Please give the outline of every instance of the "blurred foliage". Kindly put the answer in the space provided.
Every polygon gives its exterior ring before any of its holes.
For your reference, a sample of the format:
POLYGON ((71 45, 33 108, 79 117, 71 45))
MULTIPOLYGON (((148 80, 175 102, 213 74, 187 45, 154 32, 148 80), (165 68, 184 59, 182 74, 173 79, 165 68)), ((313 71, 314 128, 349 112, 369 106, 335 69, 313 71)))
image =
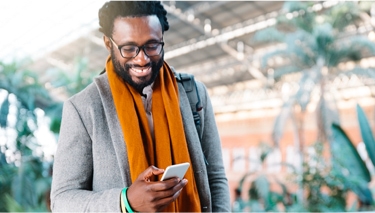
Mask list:
POLYGON ((0 198, 0 211, 47 211, 46 198, 46 193, 49 187, 51 177, 43 171, 48 170, 50 165, 43 163, 43 156, 39 156, 35 153, 35 149, 40 146, 36 140, 34 133, 38 127, 36 109, 47 108, 52 101, 47 90, 41 85, 35 73, 21 68, 16 64, 4 64, 0 63, 0 88, 5 94, 5 100, 1 103, 0 115, 1 119, 0 126, 5 134, 11 134, 9 129, 13 129, 15 134, 15 139, 13 142, 8 136, 5 146, 1 146, 0 159, 1 157, 0 166, 0 188, 2 188, 0 198), (9 116, 14 116, 15 120, 15 124, 9 123, 9 116), (17 110, 10 110, 13 106, 17 110))
POLYGON ((5 134, 6 144, 0 144, 0 212, 45 212, 50 211, 49 206, 49 192, 51 183, 52 167, 52 162, 46 160, 42 153, 35 151, 41 146, 34 134, 38 129, 38 112, 43 111, 45 116, 50 119, 50 130, 55 133, 59 132, 61 121, 62 107, 63 103, 62 100, 56 100, 56 94, 51 94, 51 90, 58 89, 63 92, 61 96, 69 97, 86 87, 92 80, 93 75, 88 73, 87 66, 87 60, 81 58, 76 61, 75 69, 70 73, 59 70, 49 70, 48 76, 51 85, 47 90, 43 83, 39 82, 38 73, 22 68, 22 62, 8 64, 0 63, 0 90, 1 94, 6 94, 4 100, 0 100, 0 131, 5 134))
MULTIPOLYGON (((98 73, 88 71, 88 62, 87 58, 82 58, 80 57, 75 60, 74 66, 72 71, 68 71, 62 72, 61 70, 55 69, 48 70, 46 74, 50 80, 51 86, 55 89, 59 89, 63 91, 63 96, 70 97, 84 89, 88 85, 92 82, 92 80, 98 73)), ((51 118, 50 128, 52 132, 57 134, 59 133, 62 117, 63 101, 58 101, 54 103, 49 107, 45 110, 47 115, 51 118)))
MULTIPOLYGON (((254 177, 250 179, 249 200, 243 200, 242 186, 249 173, 240 180, 236 193, 237 194, 234 211, 276 211, 299 212, 364 211, 375 210, 374 199, 369 184, 371 176, 369 171, 352 142, 341 127, 338 113, 333 96, 326 89, 326 84, 340 75, 349 76, 354 75, 369 78, 375 78, 374 70, 361 68, 357 65, 351 70, 341 70, 338 65, 342 62, 351 61, 356 62, 363 58, 375 55, 375 44, 366 37, 356 33, 347 34, 348 27, 357 29, 361 21, 368 21, 371 5, 366 2, 339 2, 331 7, 323 8, 319 11, 314 11, 313 6, 320 2, 302 2, 293 1, 284 3, 285 16, 279 16, 276 26, 255 33, 254 40, 261 43, 284 43, 285 46, 265 54, 262 58, 262 70, 273 69, 272 76, 274 82, 285 81, 285 76, 294 73, 300 76, 296 93, 291 95, 284 103, 279 114, 275 120, 272 136, 274 148, 278 148, 287 123, 290 119, 296 142, 296 147, 301 158, 301 166, 293 170, 291 177, 297 187, 294 191, 284 190, 276 196, 274 190, 268 184, 272 182, 269 176, 263 176, 259 179, 254 177), (319 90, 319 100, 316 106, 318 136, 314 147, 306 147, 304 131, 304 120, 308 104, 311 104, 313 90, 319 90), (348 192, 354 192, 358 199, 358 205, 348 207, 348 192), (279 56, 287 61, 282 67, 274 67, 270 62, 279 56), (279 196, 290 199, 286 203, 281 199, 275 199, 279 196), (329 151, 331 158, 327 159, 323 153, 329 151), (306 152, 307 148, 315 150, 312 155, 306 152)), ((361 108, 357 106, 358 119, 363 139, 369 156, 374 159, 375 144, 369 125, 361 108)), ((279 184, 274 180, 272 184, 279 184)))
MULTIPOLYGON (((368 16, 368 12, 371 6, 365 2, 341 2, 336 5, 318 12, 313 12, 312 7, 317 2, 298 2, 294 1, 284 3, 284 10, 287 15, 279 17, 276 26, 257 32, 253 39, 258 42, 281 42, 286 44, 285 48, 277 49, 266 54, 262 58, 262 69, 267 70, 271 68, 274 69, 273 76, 275 82, 281 81, 288 74, 295 73, 299 73, 301 76, 298 83, 299 90, 288 99, 284 104, 281 112, 275 121, 273 135, 274 144, 278 144, 284 132, 285 123, 290 119, 297 123, 303 124, 304 112, 305 114, 307 106, 311 101, 312 91, 317 88, 320 90, 320 100, 317 107, 317 116, 318 120, 317 125, 319 131, 318 140, 323 141, 329 140, 330 134, 330 125, 332 122, 339 123, 339 117, 335 107, 332 94, 328 94, 326 90, 326 83, 339 75, 345 75, 349 76, 354 75, 368 77, 374 77, 374 70, 361 68, 357 66, 351 70, 340 70, 339 63, 347 61, 357 61, 365 57, 371 56, 375 55, 375 43, 371 41, 365 36, 357 33, 350 35, 344 30, 351 26, 357 27, 359 21, 368 16), (269 61, 276 57, 281 57, 289 62, 287 65, 275 68, 269 65, 269 61), (300 110, 300 115, 296 115, 296 105, 300 110)), ((296 125, 301 143, 300 147, 303 147, 303 125, 296 125)))
POLYGON ((293 170, 295 168, 291 165, 284 163, 273 165, 267 164, 266 160, 269 155, 272 154, 275 149, 266 143, 263 142, 259 144, 259 150, 260 152, 259 159, 251 159, 251 162, 260 165, 257 170, 246 173, 241 179, 235 191, 236 195, 232 210, 235 212, 242 212, 246 211, 257 212, 271 211, 274 212, 283 210, 279 208, 279 204, 286 208, 292 205, 296 198, 294 194, 287 188, 285 180, 277 174, 267 172, 267 168, 275 166, 283 166, 293 170), (247 193, 248 200, 243 198, 243 193, 247 193), (249 186, 245 185, 250 182, 249 186), (246 191, 247 187, 249 191, 246 191))
MULTIPOLYGON (((281 176, 277 173, 268 172, 267 167, 271 165, 264 166, 266 160, 275 148, 273 148, 265 143, 261 143, 259 147, 261 154, 258 163, 262 166, 256 171, 246 173, 239 182, 238 186, 235 190, 235 198, 232 208, 232 212, 335 212, 358 211, 375 211, 375 206, 373 200, 373 195, 368 185, 369 172, 363 161, 343 130, 337 125, 333 125, 334 133, 337 146, 332 153, 332 160, 328 162, 324 154, 325 144, 321 142, 315 143, 304 153, 305 157, 303 162, 301 171, 293 165, 281 162, 279 165, 291 170, 285 177, 281 176), (349 192, 353 192, 357 194, 360 202, 348 203, 348 198, 349 192), (302 187, 298 189, 299 184, 302 187), (344 141, 341 137, 345 137, 344 141)), ((375 152, 368 152, 369 155, 375 155, 375 152)), ((358 117, 359 121, 365 117, 358 117)))
POLYGON ((369 155, 369 157, 373 165, 375 165, 375 140, 373 135, 371 129, 369 122, 364 111, 358 103, 356 107, 356 108, 359 126, 360 128, 362 139, 365 145, 367 152, 369 155))

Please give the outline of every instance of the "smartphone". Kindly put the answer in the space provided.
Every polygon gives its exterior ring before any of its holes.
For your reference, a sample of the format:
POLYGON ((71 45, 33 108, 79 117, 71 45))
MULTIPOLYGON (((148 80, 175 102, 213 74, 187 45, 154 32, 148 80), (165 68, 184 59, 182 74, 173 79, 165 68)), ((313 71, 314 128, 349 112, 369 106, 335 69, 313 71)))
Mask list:
POLYGON ((177 177, 181 179, 183 178, 187 170, 190 165, 187 161, 186 163, 177 164, 173 165, 167 167, 162 176, 161 181, 169 179, 175 177, 177 177))

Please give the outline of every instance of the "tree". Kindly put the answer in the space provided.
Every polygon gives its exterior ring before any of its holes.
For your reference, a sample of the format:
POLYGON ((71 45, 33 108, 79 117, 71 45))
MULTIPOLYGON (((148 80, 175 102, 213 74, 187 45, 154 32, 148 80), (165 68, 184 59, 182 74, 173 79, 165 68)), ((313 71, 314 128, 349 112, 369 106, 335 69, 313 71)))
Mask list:
MULTIPOLYGON (((316 140, 321 143, 329 142, 330 149, 332 154, 332 169, 349 179, 349 175, 343 175, 343 166, 350 166, 347 164, 341 165, 343 159, 335 151, 339 141, 346 145, 348 150, 352 149, 346 137, 340 132, 339 117, 332 94, 327 91, 327 84, 339 75, 359 75, 371 78, 375 77, 372 70, 362 68, 358 66, 351 70, 343 70, 338 66, 341 62, 350 61, 358 61, 362 58, 375 55, 375 44, 366 37, 359 34, 357 30, 359 25, 368 18, 369 4, 365 2, 342 2, 333 6, 323 7, 324 4, 328 5, 330 1, 317 5, 316 2, 285 2, 284 9, 287 15, 279 17, 278 23, 275 27, 266 29, 257 33, 253 39, 263 42, 280 42, 285 43, 285 48, 275 50, 263 56, 262 67, 266 70, 272 68, 275 82, 282 81, 286 75, 295 74, 300 75, 296 93, 291 96, 283 105, 280 113, 275 120, 273 132, 274 145, 278 146, 283 134, 286 123, 290 118, 294 127, 302 163, 308 163, 304 156, 305 147, 304 128, 304 119, 307 107, 311 100, 314 89, 318 91, 319 99, 316 108, 318 136, 316 140), (270 67, 267 62, 274 57, 280 57, 288 61, 282 67, 270 67), (351 28, 355 28, 355 34, 347 30, 351 28)), ((372 202, 372 197, 368 193, 368 188, 364 186, 359 187, 362 183, 348 185, 357 193, 360 200, 365 203, 372 202)), ((360 174, 364 181, 368 181, 368 175, 362 165, 358 168, 348 168, 351 175, 360 174)), ((348 159, 353 161, 356 157, 348 159)))

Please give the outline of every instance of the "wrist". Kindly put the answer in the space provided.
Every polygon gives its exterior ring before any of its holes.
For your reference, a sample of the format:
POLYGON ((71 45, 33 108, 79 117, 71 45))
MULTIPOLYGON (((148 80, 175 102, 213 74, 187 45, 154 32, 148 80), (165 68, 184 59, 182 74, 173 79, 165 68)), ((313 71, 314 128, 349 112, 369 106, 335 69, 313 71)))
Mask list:
POLYGON ((121 195, 122 199, 123 203, 122 201, 122 206, 126 206, 123 209, 123 211, 126 210, 126 212, 132 213, 134 212, 130 205, 129 200, 128 202, 127 191, 128 187, 125 187, 122 191, 121 195))

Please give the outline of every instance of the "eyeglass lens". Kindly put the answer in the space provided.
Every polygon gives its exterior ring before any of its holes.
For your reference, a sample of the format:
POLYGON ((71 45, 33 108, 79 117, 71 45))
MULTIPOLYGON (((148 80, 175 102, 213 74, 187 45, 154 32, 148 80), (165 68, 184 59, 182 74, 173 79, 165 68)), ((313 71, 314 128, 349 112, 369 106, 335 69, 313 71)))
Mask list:
POLYGON ((139 53, 141 49, 143 50, 145 54, 149 57, 158 55, 161 53, 163 45, 161 44, 163 43, 153 43, 151 44, 147 44, 143 46, 139 47, 134 45, 130 45, 122 46, 121 49, 121 53, 123 57, 127 58, 131 58, 136 57, 139 53))

